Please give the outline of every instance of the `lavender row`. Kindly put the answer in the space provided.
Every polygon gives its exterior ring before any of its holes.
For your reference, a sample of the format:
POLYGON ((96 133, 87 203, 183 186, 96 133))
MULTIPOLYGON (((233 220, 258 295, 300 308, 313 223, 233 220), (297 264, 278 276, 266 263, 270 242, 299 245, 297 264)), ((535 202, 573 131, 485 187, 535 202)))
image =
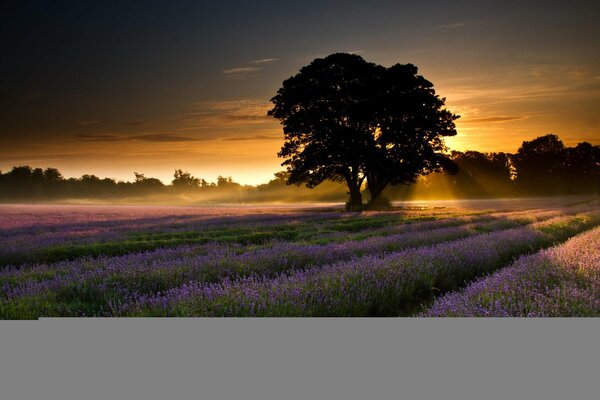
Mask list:
POLYGON ((437 293, 453 290, 476 277, 500 268, 514 257, 567 238, 600 223, 600 216, 596 213, 572 217, 560 217, 526 227, 485 234, 451 242, 379 256, 371 255, 312 269, 301 270, 271 278, 257 275, 209 284, 194 281, 154 295, 140 295, 123 304, 111 303, 111 313, 118 315, 161 316, 346 316, 397 315, 419 302, 428 301, 437 293))
POLYGON ((183 214, 165 215, 148 212, 148 217, 142 212, 134 213, 131 219, 126 219, 124 215, 118 214, 119 218, 112 220, 94 220, 93 207, 87 214, 72 216, 66 213, 61 213, 53 220, 35 224, 36 219, 44 221, 43 211, 40 216, 33 212, 20 215, 14 213, 10 214, 13 220, 24 220, 21 225, 15 226, 14 221, 0 219, 6 225, 0 225, 0 256, 20 253, 57 245, 115 241, 127 239, 128 235, 138 232, 148 233, 157 232, 163 233, 190 230, 202 231, 206 230, 239 226, 240 222, 246 227, 294 223, 298 221, 309 222, 324 220, 333 220, 345 217, 346 213, 332 212, 305 212, 275 213, 251 215, 239 214, 221 216, 205 210, 196 210, 196 215, 190 210, 183 214), (89 222, 83 220, 87 215, 89 222))
MULTIPOLYGON (((152 216, 140 219, 108 221, 101 219, 85 223, 81 221, 81 215, 74 217, 74 223, 51 224, 8 229, 0 226, 0 264, 5 265, 9 263, 21 264, 28 261, 27 257, 21 261, 21 254, 26 254, 35 261, 35 252, 56 246, 83 245, 91 245, 97 243, 116 243, 126 240, 138 240, 134 234, 145 236, 183 233, 210 234, 211 230, 237 227, 247 228, 266 227, 279 225, 283 227, 297 227, 301 224, 318 228, 319 241, 348 241, 349 231, 330 231, 327 227, 332 224, 359 221, 368 221, 372 218, 381 217, 381 213, 373 212, 359 217, 345 213, 333 212, 298 212, 249 215, 225 216, 219 218, 212 214, 191 214, 188 209, 188 214, 169 216, 152 216)), ((489 211, 472 211, 460 214, 455 210, 432 210, 425 212, 394 212, 385 214, 386 220, 390 215, 402 218, 402 223, 384 226, 380 228, 367 229, 349 235, 360 237, 383 235, 403 231, 405 225, 416 224, 422 217, 434 219, 429 224, 441 223, 447 226, 456 225, 455 218, 462 219, 470 217, 475 221, 479 221, 486 217, 497 218, 507 214, 489 211)), ((583 206, 579 206, 575 209, 559 209, 547 212, 557 214, 563 212, 584 211, 583 206)), ((536 210, 528 210, 520 213, 538 212, 536 210)), ((69 220, 69 216, 63 214, 63 219, 69 220)), ((159 242, 154 248, 162 247, 159 242)), ((28 217, 34 218, 35 214, 28 217)), ((139 212, 133 215, 138 216, 139 212)))
POLYGON ((563 244, 517 260, 514 264, 492 275, 471 284, 461 292, 449 294, 438 299, 430 309, 422 315, 433 317, 563 317, 600 316, 600 227, 575 237, 563 244))
MULTIPOLYGON (((71 224, 66 222, 61 224, 49 225, 28 226, 12 229, 0 227, 0 260, 18 258, 18 254, 29 253, 57 246, 84 245, 125 241, 143 241, 147 239, 153 240, 152 235, 165 236, 186 234, 211 236, 219 230, 236 229, 242 228, 247 230, 268 228, 275 229, 279 226, 285 228, 299 229, 303 226, 310 229, 318 228, 320 235, 343 238, 344 232, 328 232, 328 226, 332 225, 366 221, 384 217, 389 220, 390 215, 407 222, 414 222, 423 217, 436 219, 441 218, 448 218, 447 211, 435 210, 425 212, 393 212, 382 215, 376 212, 360 215, 331 211, 298 211, 277 213, 272 210, 268 213, 247 215, 243 214, 218 217, 212 214, 192 214, 158 217, 151 217, 132 220, 100 221, 82 222, 75 218, 76 223, 71 224)), ((68 221, 68 215, 63 217, 68 221)), ((156 247, 161 247, 159 242, 156 247)))
POLYGON ((486 214, 404 224, 387 227, 384 233, 380 228, 375 235, 368 235, 365 239, 352 240, 352 235, 345 234, 347 240, 342 243, 333 241, 324 245, 316 245, 312 246, 300 243, 274 242, 267 245, 250 247, 238 244, 224 244, 210 243, 202 245, 185 245, 129 254, 121 256, 89 258, 53 263, 46 263, 20 267, 6 267, 0 270, 0 283, 7 280, 36 279, 40 276, 75 273, 82 269, 110 269, 112 265, 121 265, 120 269, 141 267, 145 271, 144 266, 155 266, 161 263, 180 262, 186 265, 194 260, 201 261, 228 258, 237 256, 245 262, 261 253, 287 253, 290 249, 296 250, 302 255, 309 255, 315 250, 327 254, 333 251, 342 258, 341 250, 351 251, 350 257, 356 255, 352 250, 352 246, 358 246, 358 252, 386 250, 381 244, 392 246, 396 243, 401 246, 406 234, 414 232, 435 230, 442 228, 457 227, 472 224, 472 229, 498 229, 505 225, 509 227, 541 221, 560 215, 558 211, 542 211, 525 214, 523 212, 486 214))
POLYGON ((437 228, 429 223, 406 225, 412 228, 404 233, 380 237, 372 237, 364 240, 308 246, 285 242, 239 254, 241 247, 229 248, 218 246, 204 248, 205 254, 198 254, 196 249, 163 249, 147 253, 140 253, 117 257, 108 257, 94 260, 86 259, 47 265, 41 265, 23 269, 13 269, 0 272, 3 296, 9 301, 17 297, 30 296, 71 285, 76 286, 93 286, 100 297, 109 280, 113 290, 127 290, 142 293, 151 293, 190 281, 217 281, 226 277, 233 278, 255 274, 264 274, 268 276, 291 270, 307 268, 370 254, 379 254, 452 240, 474 235, 483 230, 487 231, 510 228, 549 218, 547 213, 541 212, 525 218, 519 214, 490 222, 486 217, 482 223, 437 228))
MULTIPOLYGON (((512 221, 520 219, 531 221, 531 218, 540 220, 570 213, 582 212, 583 211, 570 209, 571 210, 542 210, 536 209, 534 210, 503 212, 493 212, 489 211, 470 214, 464 214, 459 215, 453 214, 444 215, 443 218, 420 222, 410 222, 385 226, 381 228, 370 229, 365 232, 361 232, 356 236, 365 237, 385 236, 393 234, 420 230, 463 225, 467 223, 481 223, 498 221, 504 219, 508 221, 512 221)), ((337 232, 324 235, 320 235, 320 238, 331 242, 338 241, 345 241, 353 237, 346 232, 337 232)))

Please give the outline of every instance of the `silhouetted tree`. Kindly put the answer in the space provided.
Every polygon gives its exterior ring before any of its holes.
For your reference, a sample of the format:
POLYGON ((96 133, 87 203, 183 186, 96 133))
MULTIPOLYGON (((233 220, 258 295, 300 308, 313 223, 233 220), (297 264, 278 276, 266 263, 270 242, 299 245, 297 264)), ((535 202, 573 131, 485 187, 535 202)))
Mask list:
POLYGON ((510 156, 506 153, 483 153, 476 151, 468 151, 464 152, 452 151, 452 159, 458 167, 458 173, 453 177, 453 181, 456 186, 453 191, 467 197, 487 197, 501 195, 511 195, 514 191, 514 183, 512 179, 510 156))
POLYGON ((58 169, 54 168, 46 168, 44 171, 44 179, 48 182, 59 182, 64 180, 64 176, 60 173, 58 169))
POLYGON ((7 187, 12 195, 9 197, 19 198, 27 196, 30 193, 33 181, 33 169, 29 166, 15 166, 3 176, 4 186, 7 187))
POLYGON ((417 68, 412 64, 403 65, 397 64, 389 68, 367 62, 357 55, 338 53, 322 59, 315 59, 310 65, 303 67, 297 75, 286 80, 273 99, 274 107, 267 113, 282 122, 285 142, 278 156, 287 159, 281 164, 287 167, 289 184, 303 184, 313 187, 327 180, 346 182, 350 197, 348 204, 349 209, 362 209, 361 189, 365 180, 371 196, 370 205, 376 205, 386 185, 411 183, 419 175, 454 166, 443 153, 445 149, 441 136, 456 135, 453 119, 459 118, 443 108, 445 99, 437 97, 431 83, 417 74, 417 68))
POLYGON ((581 193, 600 192, 600 145, 595 146, 587 142, 581 142, 575 148, 565 148, 564 173, 564 179, 567 184, 567 191, 570 193, 581 193))
POLYGON ((553 134, 549 134, 537 138, 531 141, 524 141, 517 153, 513 158, 517 174, 517 183, 521 189, 530 192, 547 194, 560 192, 561 181, 565 158, 565 146, 558 136, 553 134))
MULTIPOLYGON (((224 177, 220 175, 217 178, 217 186, 221 188, 225 187, 230 186, 235 183, 233 181, 233 180, 231 176, 227 177, 224 177)), ((239 187, 239 184, 235 184, 238 185, 239 187)))
POLYGON ((185 172, 181 169, 177 169, 174 174, 174 178, 172 182, 173 188, 177 190, 188 190, 197 189, 200 185, 200 179, 193 176, 189 172, 185 172))
POLYGON ((145 175, 140 173, 134 172, 135 180, 135 182, 141 182, 145 179, 145 175))
POLYGON ((133 184, 133 194, 138 195, 142 195, 157 194, 162 192, 165 187, 163 183, 159 179, 153 178, 148 178, 143 174, 134 172, 135 177, 135 181, 133 184))
POLYGON ((370 203, 376 205, 382 192, 388 185, 407 184, 414 183, 418 176, 445 169, 454 174, 457 170, 456 166, 445 153, 446 149, 442 137, 456 135, 454 120, 459 117, 444 109, 445 99, 436 95, 433 84, 418 74, 417 66, 396 64, 389 68, 378 68, 381 76, 377 81, 372 110, 375 117, 370 129, 366 151, 365 171, 371 198, 370 203))

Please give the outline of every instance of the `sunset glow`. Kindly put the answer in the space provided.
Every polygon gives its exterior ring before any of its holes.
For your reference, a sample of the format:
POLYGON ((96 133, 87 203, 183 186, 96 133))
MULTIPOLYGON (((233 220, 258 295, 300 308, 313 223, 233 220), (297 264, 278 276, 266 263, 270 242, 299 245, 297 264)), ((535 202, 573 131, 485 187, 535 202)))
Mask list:
POLYGON ((373 7, 358 3, 300 6, 240 2, 230 6, 182 2, 176 13, 154 2, 141 9, 119 4, 100 6, 69 5, 29 6, 14 2, 2 16, 2 46, 11 62, 0 64, 3 96, 0 111, 0 171, 19 165, 59 168, 65 176, 77 177, 87 173, 131 181, 134 170, 169 183, 177 167, 213 182, 218 175, 231 176, 242 184, 266 183, 281 167, 276 155, 284 140, 279 123, 266 114, 281 83, 315 58, 335 52, 354 52, 369 61, 388 66, 397 63, 414 63, 446 102, 448 109, 462 117, 456 121, 458 134, 446 141, 450 149, 515 152, 522 142, 549 133, 558 134, 568 147, 583 141, 600 144, 600 62, 597 51, 600 34, 596 10, 544 3, 543 9, 532 3, 507 6, 464 2, 449 10, 434 4, 420 7, 389 2, 373 7))

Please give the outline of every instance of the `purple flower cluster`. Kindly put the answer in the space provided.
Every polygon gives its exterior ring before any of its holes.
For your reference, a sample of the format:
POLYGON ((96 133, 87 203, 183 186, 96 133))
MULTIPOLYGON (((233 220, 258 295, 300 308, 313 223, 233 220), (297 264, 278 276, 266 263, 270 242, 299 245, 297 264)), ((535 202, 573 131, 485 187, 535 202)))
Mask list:
POLYGON ((460 219, 448 221, 463 222, 460 226, 438 227, 432 221, 403 225, 405 232, 355 241, 336 242, 324 245, 305 245, 283 242, 276 243, 271 246, 247 251, 241 246, 228 247, 214 244, 195 247, 184 246, 172 249, 164 249, 115 257, 103 257, 96 259, 81 259, 73 261, 39 265, 17 269, 8 268, 0 272, 0 283, 5 282, 4 294, 7 299, 26 296, 33 296, 46 291, 57 290, 64 286, 105 285, 108 279, 116 289, 148 294, 190 281, 217 281, 227 277, 232 278, 257 274, 271 276, 281 272, 309 268, 371 254, 379 254, 448 241, 475 235, 481 228, 490 231, 505 229, 548 218, 549 213, 542 212, 525 217, 518 213, 504 216, 500 219, 484 218, 482 223, 466 224, 460 219))
MULTIPOLYGON (((191 231, 200 233, 209 229, 239 227, 262 227, 275 225, 304 223, 315 224, 323 222, 342 221, 352 218, 368 218, 380 216, 377 212, 364 213, 361 217, 346 213, 300 211, 283 208, 279 209, 260 209, 232 207, 224 208, 101 206, 72 206, 0 205, 0 257, 26 253, 52 246, 86 244, 101 242, 114 242, 131 239, 131 235, 138 233, 149 234, 161 234, 191 231)), ((501 218, 506 215, 544 212, 537 209, 515 213, 491 213, 471 212, 475 215, 460 215, 441 210, 427 211, 428 216, 440 219, 428 222, 432 226, 436 224, 450 226, 470 220, 474 222, 490 218, 501 218)), ((368 234, 374 236, 403 232, 412 224, 396 224, 376 229, 370 229, 368 234)), ((348 232, 336 231, 320 235, 335 240, 344 241, 348 232)), ((423 213, 407 212, 386 213, 386 215, 400 215, 408 221, 414 217, 422 217, 423 213)), ((556 215, 570 210, 557 209, 546 213, 556 215)))
POLYGON ((0 257, 21 253, 58 245, 103 242, 112 242, 126 239, 132 234, 172 233, 186 231, 194 231, 201 232, 208 229, 236 227, 243 223, 245 227, 264 226, 299 222, 317 222, 323 220, 333 220, 346 217, 348 213, 330 212, 304 212, 289 210, 285 208, 259 212, 255 209, 234 207, 224 208, 133 206, 78 206, 0 205, 0 257))
POLYGON ((120 305, 119 315, 246 316, 334 316, 397 315, 416 301, 426 301, 436 293, 454 289, 464 282, 501 267, 513 257, 543 246, 583 230, 600 221, 597 216, 584 221, 580 218, 560 217, 526 227, 484 234, 427 247, 386 254, 382 256, 370 255, 316 268, 300 270, 270 278, 263 275, 255 275, 234 280, 226 279, 217 283, 205 283, 193 281, 157 294, 133 299, 120 305), (562 230, 551 230, 558 225, 562 230))
POLYGON ((573 238, 561 245, 519 259, 512 265, 490 276, 473 283, 461 292, 448 294, 436 300, 434 304, 424 315, 433 317, 448 316, 530 317, 537 316, 541 317, 556 316, 564 317, 581 316, 600 316, 600 227, 573 238))
POLYGON ((340 212, 234 209, 141 209, 122 207, 92 207, 99 215, 91 216, 75 206, 72 221, 63 221, 67 209, 61 207, 38 210, 33 206, 0 206, 14 216, 18 210, 28 217, 0 228, 0 257, 8 252, 23 253, 55 243, 110 241, 118 243, 136 233, 143 235, 198 232, 253 232, 253 227, 286 227, 302 224, 302 238, 292 235, 290 241, 271 241, 251 246, 236 242, 184 245, 116 256, 83 257, 70 261, 0 268, 0 318, 33 318, 41 316, 83 316, 173 315, 192 316, 332 316, 403 315, 440 294, 460 288, 473 279, 507 265, 515 257, 558 242, 600 223, 600 213, 595 205, 586 204, 566 209, 544 209, 498 212, 470 212, 440 210, 421 212, 364 213, 360 215, 340 212), (40 212, 39 225, 33 219, 40 212), (311 239, 313 227, 318 236, 311 239), (433 220, 421 221, 424 216, 433 220))

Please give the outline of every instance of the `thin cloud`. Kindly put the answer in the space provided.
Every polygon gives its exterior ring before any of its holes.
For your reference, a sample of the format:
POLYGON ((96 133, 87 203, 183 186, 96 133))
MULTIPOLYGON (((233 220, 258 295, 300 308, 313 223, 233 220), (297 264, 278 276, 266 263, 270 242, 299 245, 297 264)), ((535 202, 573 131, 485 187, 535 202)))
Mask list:
POLYGON ((201 140, 201 139, 175 134, 163 133, 158 133, 156 134, 147 134, 131 136, 123 136, 111 134, 78 134, 73 137, 80 140, 94 142, 136 141, 157 142, 185 142, 201 140))
POLYGON ((467 25, 465 24, 467 23, 459 22, 457 23, 446 24, 444 25, 438 26, 438 29, 452 29, 459 28, 467 25))
POLYGON ((262 64, 269 63, 280 60, 276 58, 263 58, 265 59, 261 59, 250 61, 249 64, 262 64))
POLYGON ((523 116, 494 116, 490 117, 484 117, 467 119, 460 122, 467 123, 499 123, 511 121, 516 120, 523 119, 523 116))
POLYGON ((45 154, 22 155, 8 156, 4 156, 3 159, 11 162, 15 162, 23 160, 29 160, 24 162, 37 161, 62 161, 66 159, 84 159, 97 156, 100 154, 98 153, 84 153, 79 152, 75 153, 67 153, 45 154))
POLYGON ((76 139, 87 141, 97 142, 114 141, 119 141, 128 140, 127 138, 120 136, 109 134, 78 134, 74 135, 75 140, 76 139))
POLYGON ((224 138, 221 140, 228 141, 242 141, 263 140, 276 140, 281 139, 281 136, 267 135, 253 135, 249 136, 244 136, 232 137, 224 138))
POLYGON ((180 115, 176 118, 180 124, 179 130, 185 130, 202 128, 206 129, 225 126, 246 126, 249 124, 261 124, 267 122, 271 122, 273 119, 267 116, 267 112, 272 106, 269 102, 261 100, 254 100, 246 99, 244 100, 214 101, 199 102, 192 105, 194 110, 180 115))
POLYGON ((237 68, 226 69, 221 72, 225 75, 241 75, 256 72, 262 69, 263 68, 255 67, 235 67, 237 68))
POLYGON ((144 135, 138 135, 133 137, 133 140, 145 141, 154 142, 184 142, 201 140, 202 139, 195 138, 174 134, 146 134, 144 135))

